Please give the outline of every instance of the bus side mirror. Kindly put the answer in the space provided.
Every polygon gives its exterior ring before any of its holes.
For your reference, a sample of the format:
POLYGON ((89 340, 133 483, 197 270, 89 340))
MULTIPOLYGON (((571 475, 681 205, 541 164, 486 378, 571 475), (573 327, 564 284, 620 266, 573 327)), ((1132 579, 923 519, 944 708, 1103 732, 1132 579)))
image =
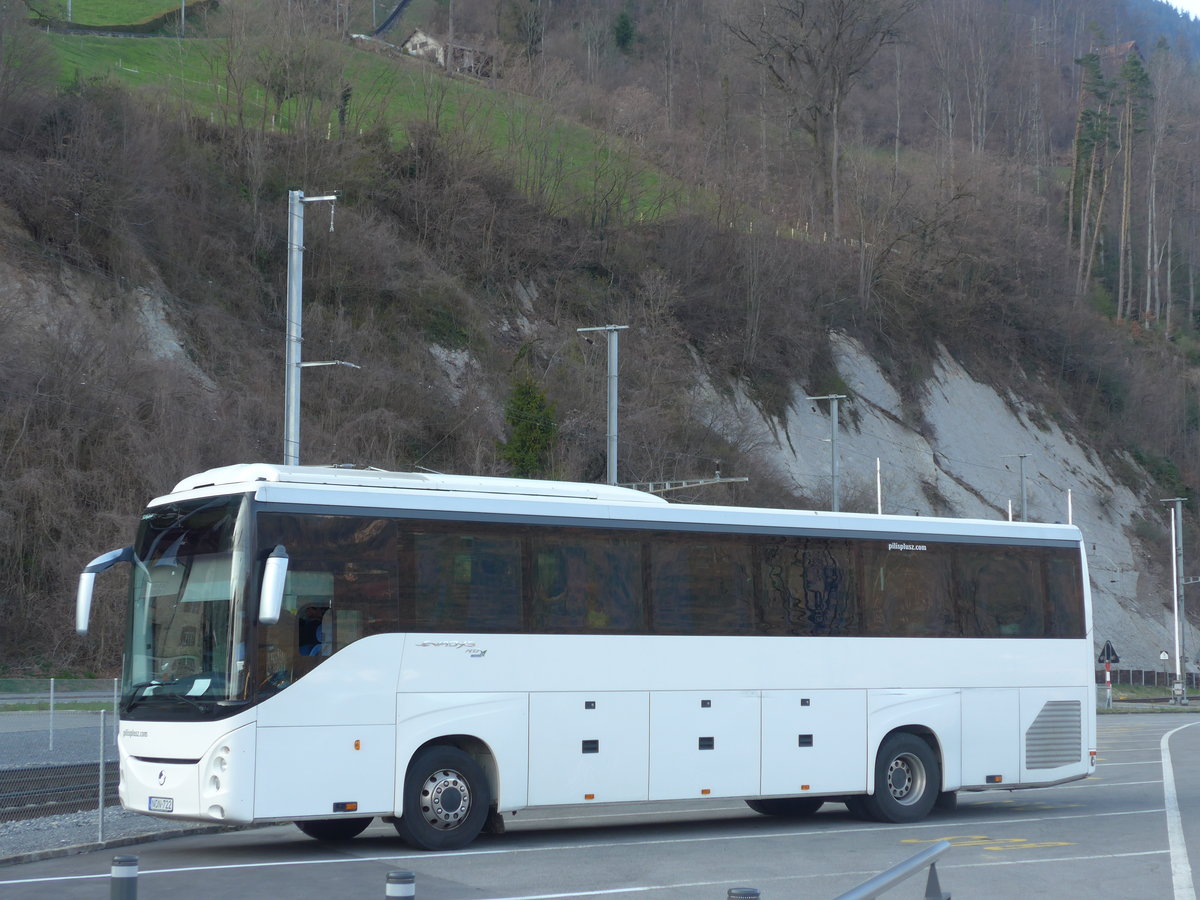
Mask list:
POLYGON ((76 601, 76 631, 81 637, 88 633, 94 583, 97 574, 106 570, 118 562, 126 562, 134 560, 133 548, 130 546, 104 554, 91 562, 80 575, 76 601))
POLYGON ((260 595, 259 612, 259 622, 265 625, 273 625, 279 622, 282 606, 289 559, 284 545, 277 545, 265 561, 260 595))

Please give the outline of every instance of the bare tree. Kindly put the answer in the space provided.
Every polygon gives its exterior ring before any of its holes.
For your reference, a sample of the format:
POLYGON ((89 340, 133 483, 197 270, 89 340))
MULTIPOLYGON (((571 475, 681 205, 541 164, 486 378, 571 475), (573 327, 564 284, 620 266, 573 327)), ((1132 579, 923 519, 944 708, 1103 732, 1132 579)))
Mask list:
POLYGON ((50 46, 44 35, 30 27, 27 20, 28 12, 24 4, 6 2, 0 4, 0 119, 9 119, 13 104, 24 100, 40 87, 51 83, 55 73, 55 64, 50 46))
POLYGON ((727 23, 732 33, 750 47, 755 62, 764 67, 775 87, 787 97, 795 121, 812 139, 824 179, 831 230, 837 236, 840 223, 839 173, 841 150, 841 119, 844 103, 860 75, 881 47, 895 40, 900 22, 916 5, 919 0, 745 0, 740 15, 727 23))

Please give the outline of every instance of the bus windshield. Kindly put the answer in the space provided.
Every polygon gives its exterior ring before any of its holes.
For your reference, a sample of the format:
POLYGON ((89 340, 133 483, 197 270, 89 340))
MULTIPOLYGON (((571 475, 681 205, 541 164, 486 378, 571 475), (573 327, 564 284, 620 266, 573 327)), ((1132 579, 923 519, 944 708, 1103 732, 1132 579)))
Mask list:
POLYGON ((248 497, 236 496, 207 499, 152 508, 144 512, 136 544, 129 602, 129 620, 121 706, 125 718, 206 718, 220 715, 216 703, 245 700, 247 676, 245 662, 247 561, 249 557, 248 497))

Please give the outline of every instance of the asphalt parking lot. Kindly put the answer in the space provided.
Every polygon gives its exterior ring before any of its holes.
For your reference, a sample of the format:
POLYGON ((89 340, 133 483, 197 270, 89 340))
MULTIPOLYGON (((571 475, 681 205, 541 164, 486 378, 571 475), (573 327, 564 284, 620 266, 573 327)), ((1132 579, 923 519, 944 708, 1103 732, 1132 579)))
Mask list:
MULTIPOLYGON (((388 872, 407 869, 416 875, 416 896, 428 900, 537 900, 573 897, 724 898, 730 887, 757 887, 765 898, 832 898, 940 840, 952 847, 937 863, 941 887, 957 898, 1105 897, 1194 899, 1193 857, 1200 863, 1200 716, 1144 713, 1100 717, 1098 776, 1082 782, 1032 791, 963 794, 955 812, 940 813, 914 825, 876 825, 852 819, 841 804, 831 803, 807 820, 785 820, 759 816, 737 801, 531 810, 512 818, 505 836, 484 836, 462 852, 436 854, 408 851, 387 824, 376 822, 360 838, 343 845, 322 845, 288 825, 183 837, 0 867, 0 896, 8 899, 108 897, 111 862, 116 854, 138 857, 137 897, 178 899, 283 895, 290 898, 383 897, 388 872)), ((887 893, 889 900, 924 896, 924 874, 887 893)))

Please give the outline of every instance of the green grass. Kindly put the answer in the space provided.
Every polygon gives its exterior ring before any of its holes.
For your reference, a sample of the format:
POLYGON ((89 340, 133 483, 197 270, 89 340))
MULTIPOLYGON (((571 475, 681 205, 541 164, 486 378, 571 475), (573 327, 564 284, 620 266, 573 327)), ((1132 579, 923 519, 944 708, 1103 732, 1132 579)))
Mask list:
POLYGON ((168 86, 173 93, 202 109, 212 105, 216 98, 210 58, 211 48, 207 41, 183 41, 172 38, 125 38, 54 34, 49 37, 59 57, 60 82, 65 86, 77 80, 110 79, 131 88, 161 89, 168 86))
POLYGON ((69 21, 74 24, 87 25, 131 25, 148 21, 164 13, 178 10, 181 5, 177 2, 173 3, 169 0, 69 0, 38 0, 31 8, 45 17, 68 22, 68 4, 70 8, 69 21))
MULTIPOLYGON (((596 226, 654 219, 675 210, 682 185, 642 161, 623 142, 559 116, 539 100, 467 79, 447 77, 423 61, 393 58, 332 42, 342 57, 344 76, 352 87, 351 126, 365 128, 381 122, 397 141, 404 141, 406 126, 415 121, 431 121, 464 146, 494 153, 509 162, 515 182, 528 196, 545 201, 554 213, 589 211, 596 226)), ((61 85, 98 78, 170 98, 194 115, 221 119, 224 92, 225 48, 219 41, 203 39, 127 38, 55 34, 49 37, 58 55, 61 85)), ((278 108, 260 86, 247 89, 246 106, 251 126, 267 121, 279 129, 288 129, 297 107, 290 100, 278 108)), ((317 127, 337 128, 331 104, 328 121, 317 127)))
MULTIPOLYGON (((1144 700, 1169 697, 1171 693, 1171 688, 1166 686, 1114 684, 1112 690, 1114 701, 1123 700, 1144 700)), ((1189 698, 1195 697, 1200 699, 1200 693, 1195 688, 1188 691, 1189 698)), ((1102 698, 1105 691, 1105 685, 1098 685, 1097 689, 1102 698)))

